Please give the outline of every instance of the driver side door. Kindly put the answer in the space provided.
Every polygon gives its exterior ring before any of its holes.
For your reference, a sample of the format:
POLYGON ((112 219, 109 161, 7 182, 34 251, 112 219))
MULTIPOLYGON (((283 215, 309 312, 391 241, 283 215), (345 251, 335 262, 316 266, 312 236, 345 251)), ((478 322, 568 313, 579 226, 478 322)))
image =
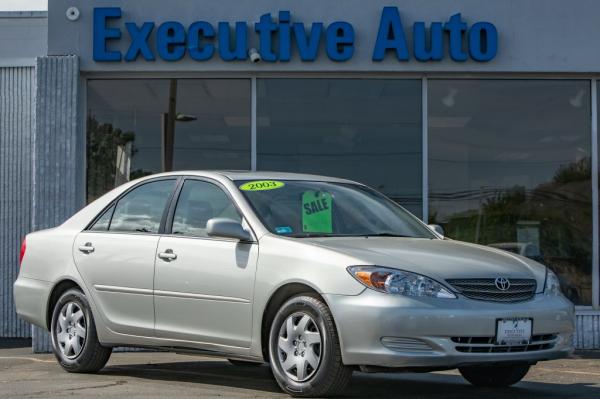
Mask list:
POLYGON ((159 241, 155 272, 154 297, 156 320, 155 330, 157 337, 246 348, 250 346, 252 322, 252 305, 258 250, 258 243, 242 243, 235 239, 211 237, 206 234, 206 223, 213 217, 227 218, 243 222, 243 218, 225 189, 215 182, 188 177, 181 188, 167 222, 166 231, 159 241))

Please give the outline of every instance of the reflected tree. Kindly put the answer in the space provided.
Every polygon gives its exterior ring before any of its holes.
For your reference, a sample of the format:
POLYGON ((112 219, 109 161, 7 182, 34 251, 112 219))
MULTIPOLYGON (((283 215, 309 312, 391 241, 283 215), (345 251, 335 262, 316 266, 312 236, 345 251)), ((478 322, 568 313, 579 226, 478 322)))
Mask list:
POLYGON ((431 214, 430 223, 442 224, 448 237, 463 241, 474 242, 506 249, 528 256, 544 263, 552 268, 562 281, 565 294, 577 303, 591 302, 591 284, 589 277, 591 262, 592 224, 591 177, 590 157, 586 157, 576 162, 561 166, 550 181, 528 190, 525 186, 515 186, 511 188, 483 188, 466 192, 439 195, 433 194, 434 199, 442 201, 452 201, 479 200, 479 208, 456 213, 447 217, 445 221, 439 220, 437 213, 431 214), (524 224, 532 227, 539 236, 539 243, 535 243, 534 257, 525 252, 526 247, 534 244, 524 242, 519 235, 519 228, 524 224))
POLYGON ((123 163, 130 163, 136 151, 133 145, 135 138, 135 134, 129 131, 125 132, 109 123, 101 123, 89 111, 87 121, 87 202, 89 203, 113 188, 117 185, 125 181, 129 180, 129 168, 123 165, 123 163), (118 176, 123 173, 125 176, 118 176))

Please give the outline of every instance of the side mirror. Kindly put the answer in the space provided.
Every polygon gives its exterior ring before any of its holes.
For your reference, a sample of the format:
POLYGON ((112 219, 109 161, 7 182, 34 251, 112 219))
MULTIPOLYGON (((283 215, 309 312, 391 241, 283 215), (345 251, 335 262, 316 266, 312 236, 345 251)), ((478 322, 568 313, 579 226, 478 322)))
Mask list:
POLYGON ((443 237, 445 237, 445 233, 443 227, 437 224, 429 224, 428 227, 443 237))
POLYGON ((244 229, 241 223, 231 219, 223 218, 213 218, 208 221, 206 227, 208 236, 215 237, 231 238, 246 242, 253 241, 252 235, 248 231, 244 229))

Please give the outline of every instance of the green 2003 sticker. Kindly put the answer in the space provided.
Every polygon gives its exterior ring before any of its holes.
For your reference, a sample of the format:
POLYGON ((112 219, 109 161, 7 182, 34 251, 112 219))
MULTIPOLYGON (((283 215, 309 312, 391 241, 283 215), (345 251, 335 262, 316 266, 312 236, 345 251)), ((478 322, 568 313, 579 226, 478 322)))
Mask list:
POLYGON ((245 191, 254 191, 271 190, 281 188, 285 185, 284 183, 279 181, 265 180, 260 181, 254 181, 248 182, 240 186, 239 185, 239 189, 245 191))

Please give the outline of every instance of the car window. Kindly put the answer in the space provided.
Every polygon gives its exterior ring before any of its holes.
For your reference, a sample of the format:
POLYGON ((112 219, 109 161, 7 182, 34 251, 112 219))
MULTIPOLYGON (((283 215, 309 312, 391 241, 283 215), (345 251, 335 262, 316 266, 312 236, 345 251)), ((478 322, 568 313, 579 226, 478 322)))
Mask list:
POLYGON ((414 216, 378 192, 358 184, 317 181, 271 180, 250 181, 242 180, 235 183, 251 205, 265 226, 274 234, 296 237, 341 236, 388 236, 422 238, 435 238, 432 232, 414 216))
POLYGON ((110 223, 114 210, 115 206, 113 204, 109 209, 104 212, 89 229, 91 231, 107 231, 109 227, 110 223))
POLYGON ((109 231, 122 232, 133 232, 158 233, 162 217, 166 206, 175 184, 176 180, 162 180, 144 184, 132 190, 119 200, 117 204, 109 227, 109 231))
POLYGON ((230 198, 221 188, 214 184, 208 182, 196 180, 186 180, 179 196, 173 219, 172 234, 197 237, 208 237, 206 230, 206 223, 212 218, 228 218, 241 222, 242 219, 230 198))

